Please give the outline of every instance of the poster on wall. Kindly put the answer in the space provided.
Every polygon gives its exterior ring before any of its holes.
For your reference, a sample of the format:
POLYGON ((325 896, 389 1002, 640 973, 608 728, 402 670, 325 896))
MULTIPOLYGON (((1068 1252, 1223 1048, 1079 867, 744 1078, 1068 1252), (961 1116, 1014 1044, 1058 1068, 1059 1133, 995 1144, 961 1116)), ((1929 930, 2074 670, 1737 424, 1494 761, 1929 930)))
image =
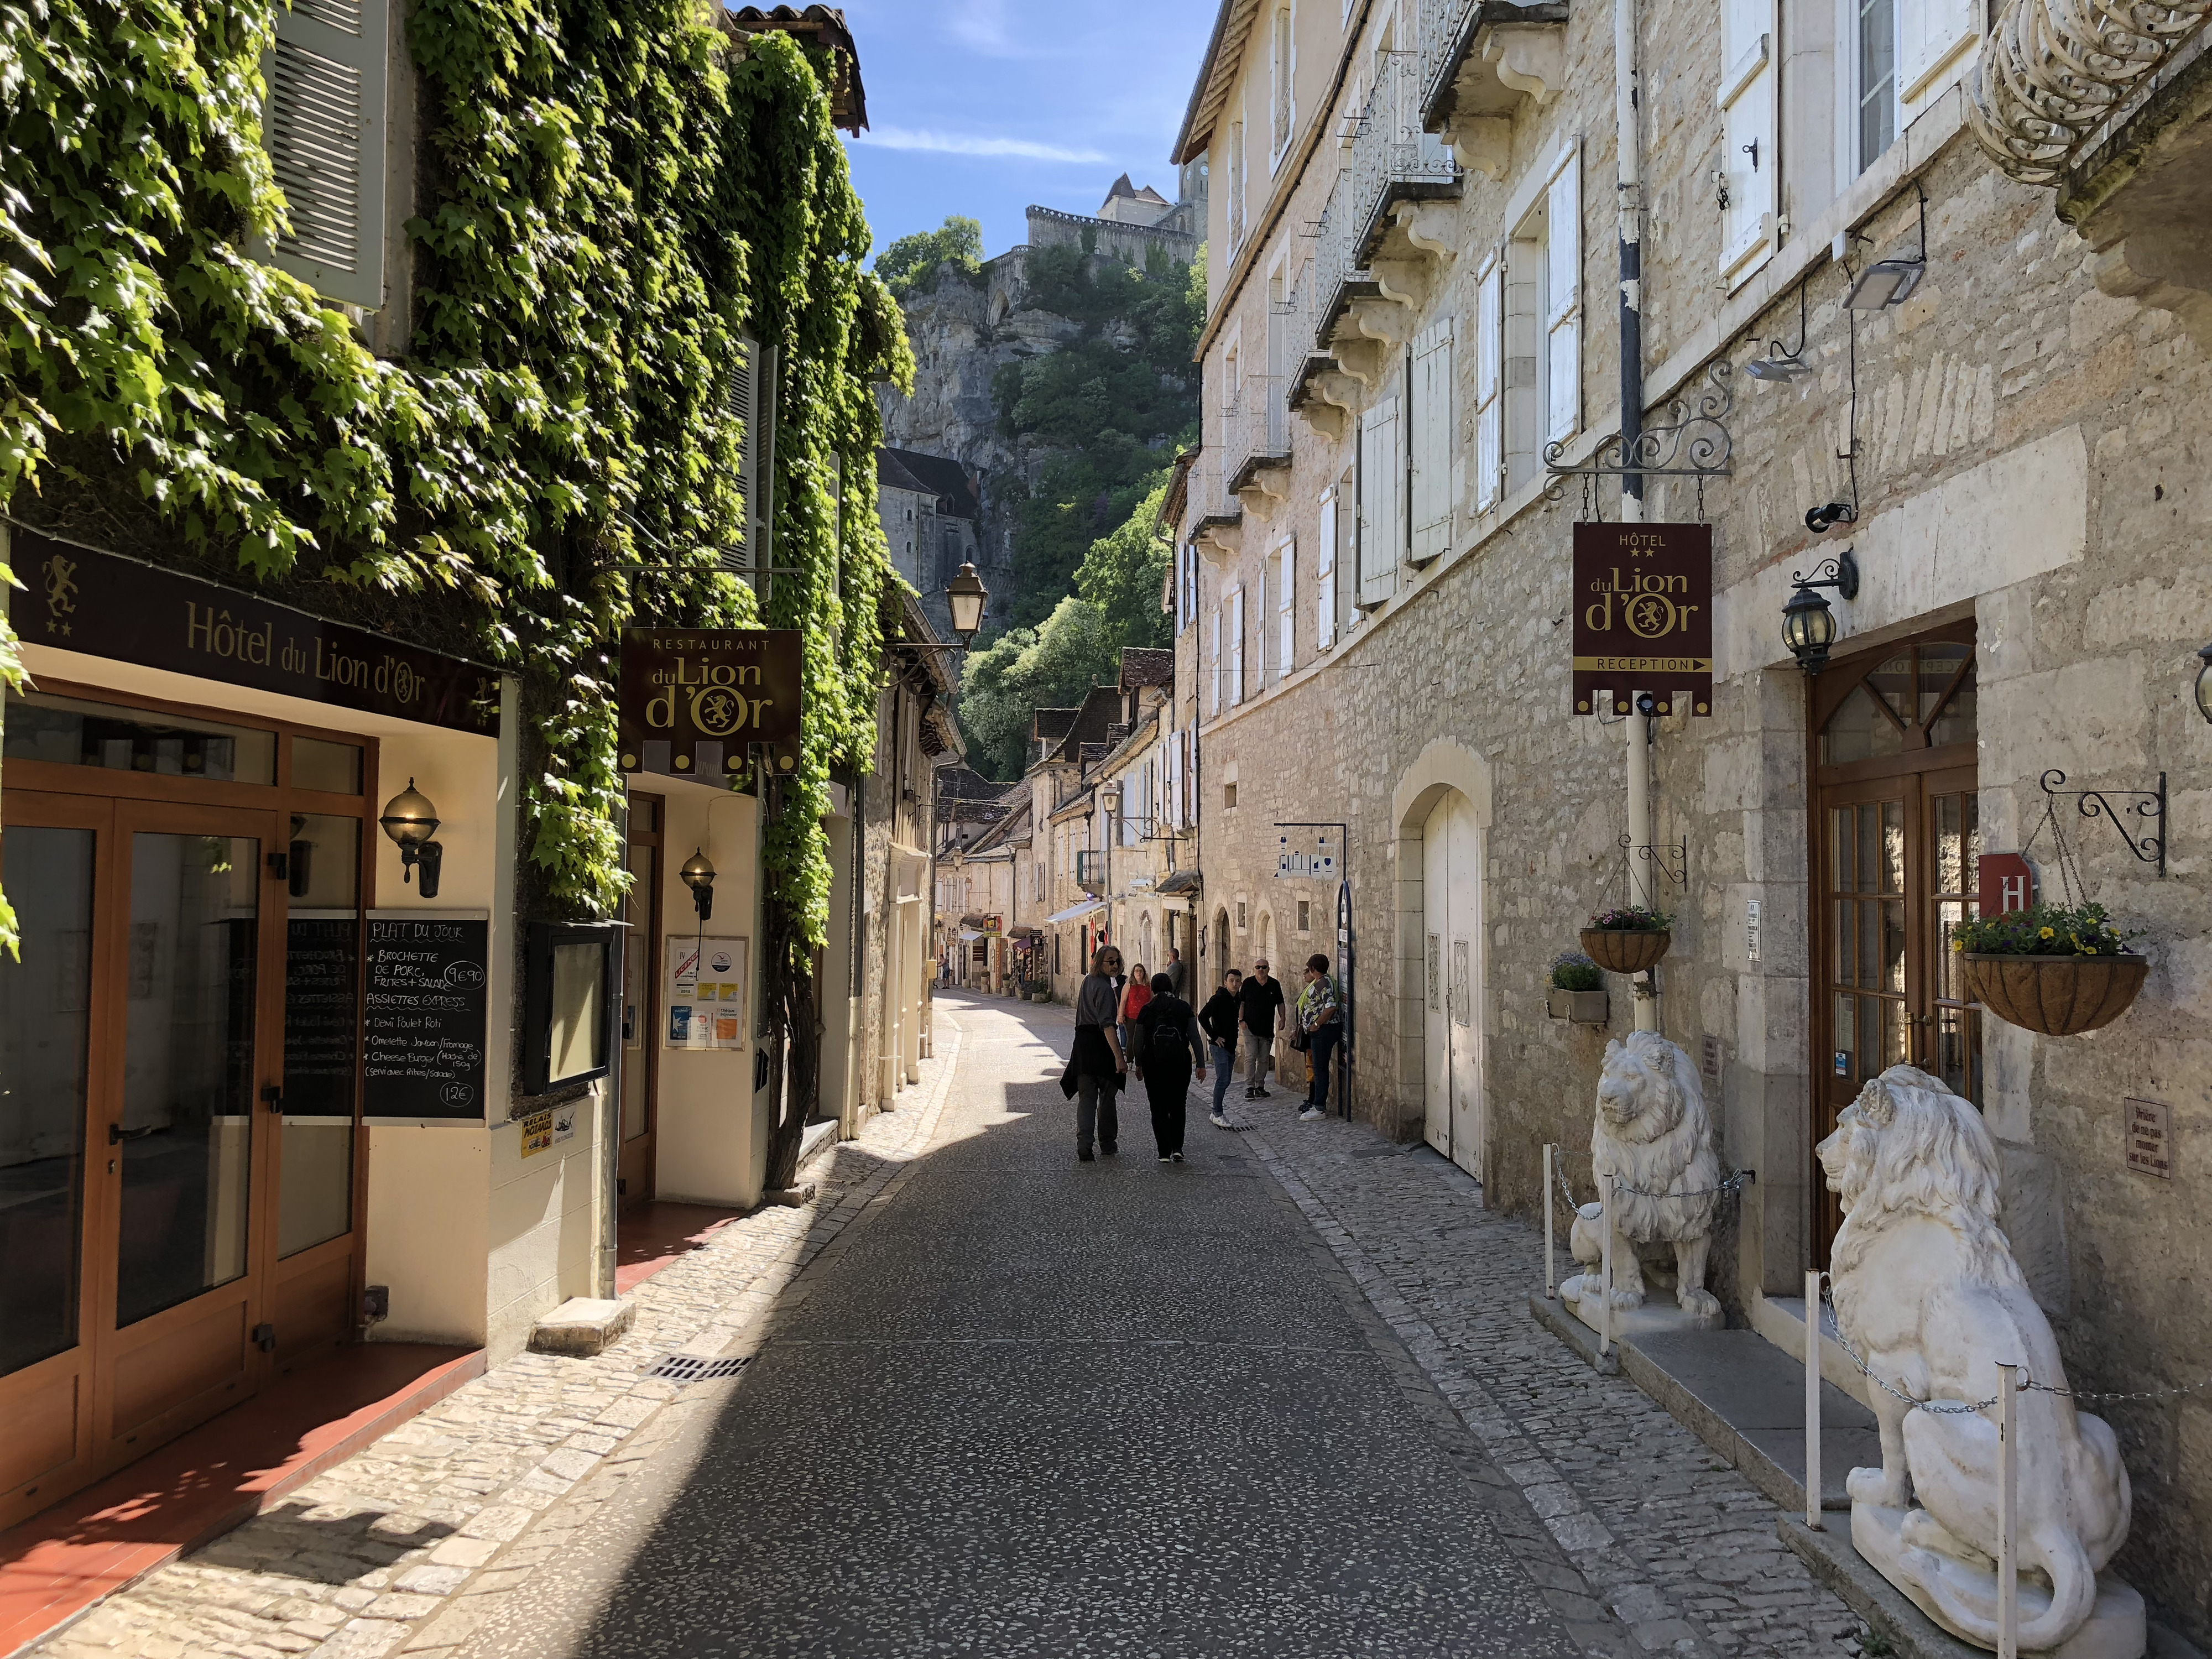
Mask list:
POLYGON ((666 939, 664 1045, 670 1048, 694 1049, 741 1048, 746 1046, 748 941, 743 938, 692 936, 666 939))

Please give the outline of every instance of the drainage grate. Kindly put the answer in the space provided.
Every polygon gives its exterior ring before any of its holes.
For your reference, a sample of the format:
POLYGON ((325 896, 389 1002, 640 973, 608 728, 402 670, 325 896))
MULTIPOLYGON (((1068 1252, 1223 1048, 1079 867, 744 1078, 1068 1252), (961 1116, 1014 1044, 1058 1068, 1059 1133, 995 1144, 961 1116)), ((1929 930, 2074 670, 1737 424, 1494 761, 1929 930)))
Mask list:
POLYGON ((726 1377, 737 1374, 749 1363, 750 1356, 730 1358, 710 1358, 685 1354, 673 1354, 663 1358, 644 1371, 645 1375, 668 1378, 684 1384, 726 1377))

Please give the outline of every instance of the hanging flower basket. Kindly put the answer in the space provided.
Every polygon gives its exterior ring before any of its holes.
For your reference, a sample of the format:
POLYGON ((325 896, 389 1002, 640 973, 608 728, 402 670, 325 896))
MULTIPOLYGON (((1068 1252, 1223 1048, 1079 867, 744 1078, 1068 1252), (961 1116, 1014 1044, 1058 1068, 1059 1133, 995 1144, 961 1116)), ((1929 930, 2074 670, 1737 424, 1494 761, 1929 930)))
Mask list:
POLYGON ((1650 969, 1666 955, 1671 945, 1671 917, 1663 913, 1638 905, 1597 912, 1578 935, 1582 949, 1599 966, 1613 973, 1632 975, 1650 969))
POLYGON ((2126 948, 2127 934, 2114 927, 2102 905, 2063 906, 2039 904, 2020 910, 1965 921, 1954 929, 1953 949, 1959 952, 1966 994, 1997 1018, 2019 1027, 2048 1036, 2070 1036, 2100 1029, 2120 1017, 2137 997, 2148 975, 2148 960, 2126 948))
POLYGON ((2135 1000, 2148 977, 2148 960, 2140 955, 2092 956, 2033 956, 1963 952, 1961 957, 1966 994, 1990 1013, 2011 1024, 2048 1036, 2072 1036, 2099 1029, 2118 1018, 2135 1000))

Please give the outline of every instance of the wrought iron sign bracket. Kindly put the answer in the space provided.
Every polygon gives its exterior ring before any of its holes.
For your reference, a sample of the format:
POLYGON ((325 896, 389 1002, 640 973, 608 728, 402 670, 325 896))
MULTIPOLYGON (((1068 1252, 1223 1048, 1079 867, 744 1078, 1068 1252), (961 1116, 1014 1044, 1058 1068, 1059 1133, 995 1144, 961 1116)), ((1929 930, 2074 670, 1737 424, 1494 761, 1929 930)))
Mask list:
POLYGON ((1632 836, 1623 835, 1619 842, 1625 860, 1632 854, 1656 866, 1659 873, 1672 884, 1686 887, 1686 834, 1679 842, 1656 847, 1634 845, 1632 836))
POLYGON ((2106 792, 2096 790, 2071 791, 2057 787, 2066 782, 2066 775, 2055 768, 2043 774, 2039 783, 2050 807, 2061 797, 2075 799, 2079 815, 2085 818, 2106 817, 2111 822, 2136 860, 2154 865, 2161 879, 2166 873, 2166 822, 2168 801, 2166 773, 2160 772, 2154 789, 2113 791, 2125 804, 2118 806, 2106 792), (2159 834, 2131 835, 2122 814, 2130 813, 2158 827, 2159 834))
POLYGON ((1705 386, 1693 396, 1675 397, 1668 405, 1668 422, 1643 428, 1631 452, 1625 453, 1621 435, 1616 433, 1600 443, 1585 465, 1565 465, 1565 442, 1547 444, 1544 464, 1551 480, 1545 492, 1547 500, 1560 500, 1566 477, 1651 476, 1705 478, 1732 476, 1732 436, 1725 422, 1733 410, 1733 365, 1723 356, 1708 367, 1705 386))

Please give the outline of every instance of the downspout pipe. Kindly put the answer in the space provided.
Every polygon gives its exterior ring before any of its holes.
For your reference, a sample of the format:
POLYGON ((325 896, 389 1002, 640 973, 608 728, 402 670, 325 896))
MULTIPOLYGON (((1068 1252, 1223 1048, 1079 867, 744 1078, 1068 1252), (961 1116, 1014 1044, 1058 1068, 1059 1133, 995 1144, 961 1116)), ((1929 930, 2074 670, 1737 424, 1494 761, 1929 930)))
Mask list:
MULTIPOLYGON (((1637 454, 1644 399, 1641 334, 1641 273, 1642 167, 1637 0, 1613 0, 1620 267, 1620 413, 1623 466, 1632 466, 1637 454)), ((1638 691, 1631 687, 1632 712, 1623 722, 1626 750, 1630 855, 1627 860, 1631 902, 1647 907, 1653 903, 1650 848, 1653 844, 1650 766, 1655 723, 1635 705, 1638 691)), ((1656 1030, 1660 1024, 1655 969, 1640 976, 1634 985, 1634 1024, 1637 1030, 1656 1030)), ((1640 472, 1630 470, 1622 475, 1621 518, 1625 523, 1645 521, 1644 481, 1640 472)))

